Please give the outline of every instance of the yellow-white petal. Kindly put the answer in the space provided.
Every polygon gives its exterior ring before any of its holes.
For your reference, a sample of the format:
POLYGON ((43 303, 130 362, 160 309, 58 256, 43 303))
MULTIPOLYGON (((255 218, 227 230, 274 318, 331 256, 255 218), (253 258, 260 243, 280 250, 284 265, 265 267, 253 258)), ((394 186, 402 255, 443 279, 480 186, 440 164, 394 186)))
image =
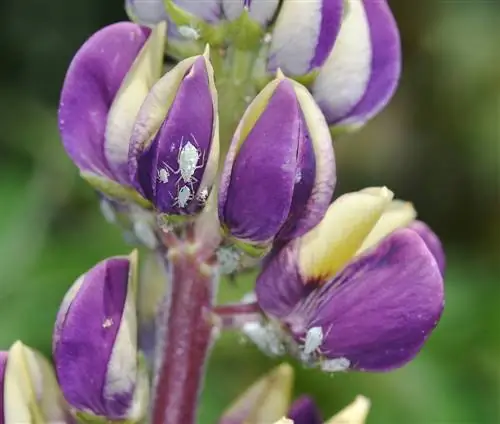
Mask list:
POLYGON ((39 353, 29 348, 19 341, 13 344, 9 351, 4 380, 4 410, 5 424, 34 423, 42 423, 65 424, 65 412, 62 407, 63 401, 58 385, 50 363, 39 353))
POLYGON ((325 423, 326 424, 364 424, 368 414, 370 407, 370 400, 364 396, 358 395, 354 401, 325 423))
POLYGON ((291 366, 287 364, 282 364, 261 378, 253 384, 239 397, 223 415, 221 423, 237 422, 243 422, 246 424, 254 424, 273 423, 286 415, 290 401, 293 379, 293 370, 291 366))
POLYGON ((140 108, 149 91, 161 76, 162 71, 166 33, 166 22, 162 22, 154 27, 150 35, 124 79, 109 111, 106 128, 105 141, 105 155, 110 167, 119 178, 123 173, 127 174, 127 164, 130 139, 134 123, 140 108))
POLYGON ((393 198, 393 193, 385 187, 348 193, 336 199, 330 207, 321 222, 312 230, 306 234, 300 239, 299 256, 299 267, 301 274, 304 278, 319 279, 325 280, 333 276, 349 262, 362 245, 365 239, 372 230, 393 198))
POLYGON ((384 238, 397 229, 405 227, 409 225, 416 218, 417 214, 415 209, 412 203, 399 200, 394 200, 389 205, 373 229, 367 237, 360 248, 357 252, 358 255, 375 246, 384 238))

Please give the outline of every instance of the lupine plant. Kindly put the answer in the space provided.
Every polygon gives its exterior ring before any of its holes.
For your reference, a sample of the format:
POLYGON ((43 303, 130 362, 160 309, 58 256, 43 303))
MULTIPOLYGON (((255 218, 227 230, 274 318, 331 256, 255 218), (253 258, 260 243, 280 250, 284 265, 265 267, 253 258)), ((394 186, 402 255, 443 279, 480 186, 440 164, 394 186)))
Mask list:
MULTIPOLYGON (((62 302, 53 333, 53 367, 41 355, 17 341, 0 359, 1 388, 0 423, 119 423, 188 424, 207 421, 196 413, 210 350, 224 331, 239 331, 267 355, 291 357, 304 366, 328 373, 354 371, 379 372, 401 367, 416 356, 438 322, 443 309, 444 256, 439 239, 424 222, 418 221, 412 203, 397 200, 387 187, 371 187, 334 196, 336 178, 333 139, 360 128, 387 104, 396 88, 401 68, 400 40, 395 22, 386 0, 127 0, 125 6, 132 21, 115 23, 98 30, 77 51, 66 74, 60 98, 59 125, 63 146, 84 179, 96 190, 104 217, 121 228, 128 241, 138 246, 130 255, 105 259, 75 280, 62 302), (252 292, 228 305, 217 303, 217 287, 251 269, 257 275, 252 292)), ((303 397, 289 405, 293 370, 285 363, 251 386, 220 418, 222 424, 320 423, 324 422, 311 399, 303 397)), ((359 396, 354 403, 325 423, 364 423, 370 402, 359 396)))

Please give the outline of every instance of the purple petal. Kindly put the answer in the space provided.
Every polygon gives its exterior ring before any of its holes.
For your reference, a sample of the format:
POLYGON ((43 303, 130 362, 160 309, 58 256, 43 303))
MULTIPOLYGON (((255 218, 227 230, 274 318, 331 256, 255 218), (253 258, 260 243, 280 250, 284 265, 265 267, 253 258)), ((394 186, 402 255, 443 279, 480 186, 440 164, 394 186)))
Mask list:
POLYGON ((205 59, 200 56, 194 63, 183 79, 176 93, 175 98, 161 127, 151 144, 143 151, 132 151, 137 160, 137 167, 130 167, 133 184, 146 198, 152 202, 159 211, 169 214, 185 214, 193 212, 200 206, 195 198, 202 180, 212 144, 215 113, 205 59))
POLYGON ((413 230, 403 229, 397 231, 383 241, 369 253, 356 259, 331 281, 316 291, 307 299, 298 315, 305 314, 308 328, 322 327, 324 338, 320 350, 326 358, 347 362, 350 368, 365 371, 383 371, 401 366, 410 360, 418 353, 440 318, 444 304, 443 279, 433 256, 421 238, 413 230))
MULTIPOLYGON (((109 374, 109 365, 121 323, 127 296, 127 284, 129 276, 129 259, 116 257, 106 260, 95 266, 76 283, 76 292, 69 291, 68 296, 73 297, 69 303, 63 303, 63 308, 57 319, 54 335, 54 359, 58 380, 65 398, 71 406, 77 409, 91 411, 95 414, 103 415, 111 419, 122 419, 130 408, 133 392, 116 393, 111 397, 106 396, 109 374)), ((135 361, 135 356, 129 360, 135 361)), ((116 384, 115 380, 109 384, 116 384)))
POLYGON ((321 66, 327 58, 333 46, 341 25, 343 10, 343 0, 315 0, 300 2, 292 0, 285 0, 282 5, 275 25, 272 37, 268 67, 271 72, 279 68, 289 75, 304 75, 321 66))
POLYGON ((313 93, 330 124, 350 126, 359 126, 379 112, 388 102, 396 89, 401 70, 401 52, 399 34, 396 24, 386 0, 371 0, 355 1, 351 0, 347 17, 344 21, 334 47, 319 74, 312 88, 313 93))
POLYGON ((290 408, 290 410, 288 414, 288 418, 292 419, 295 424, 322 424, 323 420, 314 402, 310 397, 306 396, 302 396, 294 401, 290 408))
POLYGON ((4 402, 4 383, 5 373, 8 355, 8 352, 4 351, 1 351, 0 354, 0 424, 5 424, 4 402))
POLYGON ((427 247, 433 255, 437 263, 441 273, 444 277, 444 275, 446 264, 445 254, 440 240, 436 234, 425 223, 421 221, 414 221, 408 228, 418 233, 427 246, 427 247))
POLYGON ((256 283, 255 291, 259 305, 267 314, 277 317, 284 317, 288 315, 299 302, 309 294, 311 290, 311 286, 305 286, 299 273, 298 262, 298 256, 299 240, 291 242, 280 250, 276 250, 271 253, 257 278, 256 283))
POLYGON ((310 136, 304 118, 300 122, 300 133, 299 140, 301 141, 298 146, 297 157, 297 166, 295 174, 295 180, 292 199, 288 217, 277 237, 284 239, 290 239, 297 236, 299 231, 304 233, 307 229, 302 228, 301 222, 308 214, 308 210, 304 207, 311 196, 314 185, 316 172, 316 162, 310 136))
POLYGON ((330 205, 334 190, 336 180, 335 159, 330 131, 322 113, 309 91, 303 86, 293 81, 296 93, 301 109, 304 125, 298 155, 298 169, 296 175, 296 181, 290 214, 295 216, 288 220, 288 228, 282 230, 279 235, 280 240, 288 240, 301 236, 316 226, 323 218, 330 205))
MULTIPOLYGON (((262 113, 241 146, 232 164, 226 160, 225 179, 221 185, 221 191, 226 191, 219 201, 219 213, 221 220, 235 237, 256 242, 266 242, 275 236, 286 221, 291 205, 297 170, 297 154, 303 123, 296 96, 291 83, 285 79, 279 83, 262 113), (226 169, 232 166, 229 175, 226 169)), ((236 136, 232 143, 238 142, 236 136)))
POLYGON ((72 160, 83 171, 90 171, 99 175, 114 179, 104 154, 104 137, 108 112, 114 98, 125 76, 148 37, 150 30, 129 22, 121 22, 103 28, 87 40, 74 57, 67 72, 61 95, 59 110, 59 127, 64 147, 72 160))

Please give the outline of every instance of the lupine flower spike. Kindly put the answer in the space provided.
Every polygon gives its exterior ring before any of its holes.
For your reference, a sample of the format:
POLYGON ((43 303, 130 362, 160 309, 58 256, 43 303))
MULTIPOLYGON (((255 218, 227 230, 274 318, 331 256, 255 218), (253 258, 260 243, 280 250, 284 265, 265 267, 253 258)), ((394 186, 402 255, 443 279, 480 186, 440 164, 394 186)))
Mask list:
MULTIPOLYGON (((106 258, 77 279, 66 294, 57 316, 53 336, 54 373, 48 361, 19 342, 0 355, 0 424, 53 423, 194 424, 209 351, 222 330, 239 330, 269 355, 292 354, 306 366, 326 371, 385 371, 404 365, 416 355, 437 324, 443 309, 443 284, 445 261, 440 241, 427 225, 418 221, 412 204, 393 199, 393 192, 381 186, 342 195, 332 202, 336 179, 332 134, 359 128, 384 108, 396 89, 401 67, 399 34, 386 0, 205 0, 126 0, 126 10, 134 22, 120 22, 105 27, 90 37, 76 53, 64 79, 59 110, 59 125, 63 146, 85 180, 97 191, 102 211, 108 221, 120 225, 126 239, 149 250, 140 273, 136 254, 106 258), (258 271, 255 289, 239 303, 217 305, 217 288, 221 273, 233 277, 246 268, 258 271)), ((363 396, 326 422, 311 398, 303 395, 291 403, 293 369, 285 363, 255 382, 221 417, 220 424, 364 424, 370 404, 363 396)))

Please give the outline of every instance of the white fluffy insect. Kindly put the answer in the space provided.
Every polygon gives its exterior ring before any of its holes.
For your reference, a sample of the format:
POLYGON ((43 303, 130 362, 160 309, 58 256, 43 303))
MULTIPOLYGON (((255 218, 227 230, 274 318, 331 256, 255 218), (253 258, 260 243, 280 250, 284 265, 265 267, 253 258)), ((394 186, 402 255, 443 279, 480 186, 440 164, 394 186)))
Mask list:
POLYGON ((318 350, 322 343, 324 338, 322 327, 312 327, 307 331, 304 343, 303 350, 303 354, 307 356, 311 355, 318 350))
POLYGON ((202 155, 199 148, 193 135, 191 135, 193 142, 188 140, 183 146, 181 141, 181 147, 179 151, 178 160, 179 167, 178 172, 180 172, 180 176, 179 180, 182 179, 185 184, 190 184, 192 190, 192 184, 198 181, 194 176, 195 171, 200 168, 204 166, 204 154, 202 155), (198 165, 200 158, 202 159, 201 164, 198 165))
POLYGON ((349 368, 351 364, 350 360, 344 357, 339 357, 341 358, 328 359, 322 360, 320 366, 321 370, 325 372, 334 372, 345 371, 349 368))
POLYGON ((174 205, 178 205, 181 209, 186 207, 188 202, 193 199, 193 195, 189 187, 185 186, 182 186, 179 191, 177 197, 175 200, 174 205))

